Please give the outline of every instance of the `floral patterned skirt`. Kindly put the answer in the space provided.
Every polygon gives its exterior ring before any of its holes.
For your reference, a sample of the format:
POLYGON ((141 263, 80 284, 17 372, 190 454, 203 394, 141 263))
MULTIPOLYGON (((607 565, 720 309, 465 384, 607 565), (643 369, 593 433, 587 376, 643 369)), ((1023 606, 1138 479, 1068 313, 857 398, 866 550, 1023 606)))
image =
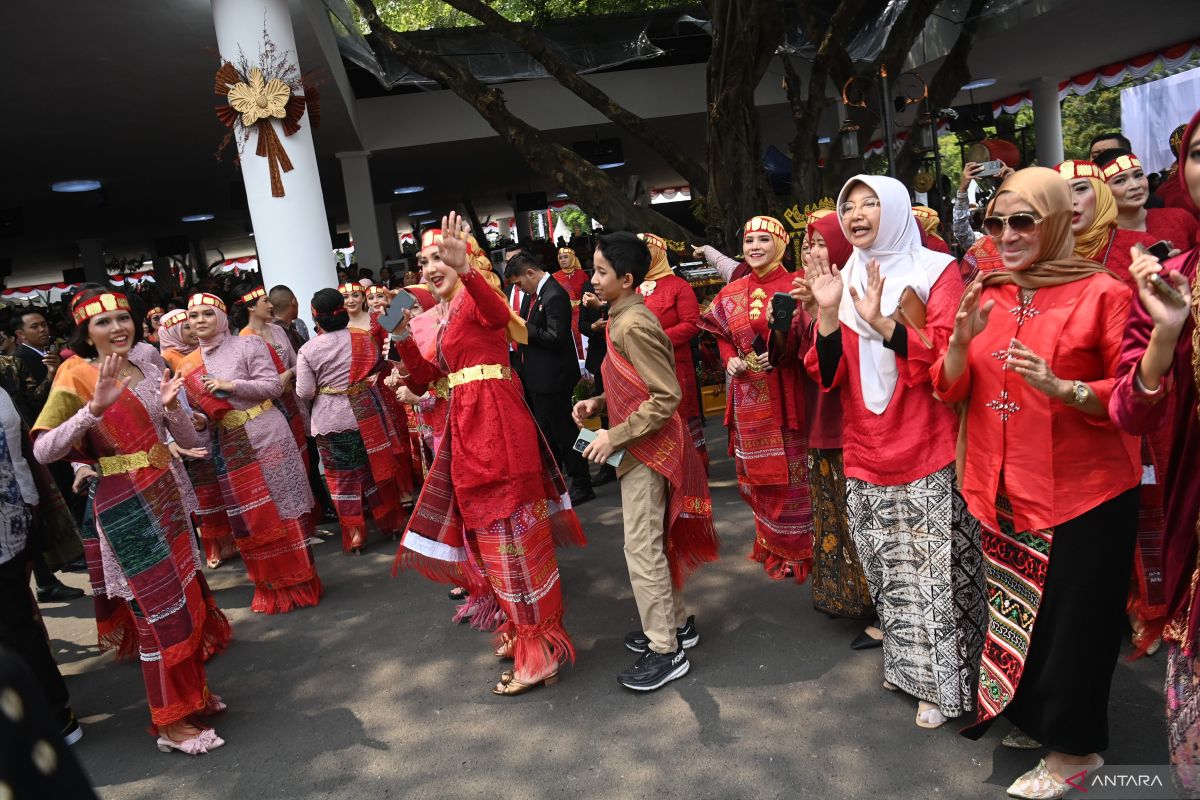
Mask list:
POLYGON ((849 530, 846 500, 846 482, 841 449, 809 449, 809 479, 812 502, 814 531, 814 564, 811 580, 814 609, 824 613, 848 618, 868 619, 874 616, 874 606, 867 581, 849 530))

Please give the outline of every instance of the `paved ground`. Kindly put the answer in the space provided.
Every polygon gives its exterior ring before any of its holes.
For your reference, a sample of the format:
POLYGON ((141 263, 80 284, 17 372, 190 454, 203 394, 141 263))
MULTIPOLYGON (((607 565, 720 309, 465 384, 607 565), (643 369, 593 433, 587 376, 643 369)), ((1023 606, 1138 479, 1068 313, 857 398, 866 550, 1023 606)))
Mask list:
MULTIPOLYGON (((633 660, 620 641, 637 620, 623 560, 618 490, 613 484, 580 510, 590 545, 561 554, 570 629, 579 657, 557 686, 517 698, 495 698, 488 692, 501 670, 486 635, 449 622, 453 607, 442 589, 413 574, 389 577, 395 545, 377 540, 362 558, 343 557, 333 539, 316 547, 327 595, 318 608, 271 618, 249 613, 250 590, 237 560, 211 573, 210 580, 234 625, 235 643, 209 665, 210 684, 231 706, 216 727, 228 745, 199 759, 158 752, 145 730, 148 718, 139 668, 97 655, 90 600, 45 607, 51 638, 87 733, 76 749, 103 798, 114 800, 459 797, 504 798, 607 797, 769 798, 773 797, 1002 798, 1010 781, 1031 765, 1035 756, 1000 748, 1003 721, 978 743, 958 737, 952 724, 931 732, 914 726, 915 702, 882 690, 880 651, 854 652, 847 647, 860 625, 813 612, 808 587, 772 583, 746 556, 751 540, 752 518, 737 495, 729 459, 714 460, 713 493, 725 557, 700 572, 688 587, 702 637, 689 676, 654 694, 640 695, 619 688, 614 675, 633 660)), ((1112 693, 1110 763, 1166 764, 1161 656, 1119 664, 1112 693)), ((723 434, 715 420, 707 429, 713 439, 723 434)), ((78 572, 66 580, 82 586, 78 572)))

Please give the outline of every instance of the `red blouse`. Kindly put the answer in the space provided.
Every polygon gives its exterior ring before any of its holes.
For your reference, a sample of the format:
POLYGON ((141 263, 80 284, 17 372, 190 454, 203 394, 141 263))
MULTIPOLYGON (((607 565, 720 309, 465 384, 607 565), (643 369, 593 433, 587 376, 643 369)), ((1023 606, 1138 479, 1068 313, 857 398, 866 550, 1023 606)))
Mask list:
MULTIPOLYGON (((511 516, 520 506, 545 497, 542 459, 529 456, 537 451, 538 432, 515 377, 508 379, 474 380, 452 388, 447 429, 451 451, 451 477, 456 499, 466 527, 474 530, 511 516)), ((507 302, 476 270, 459 277, 464 287, 450 304, 449 320, 439 340, 438 355, 442 369, 424 359, 411 337, 400 343, 400 352, 413 381, 420 384, 432 383, 443 374, 452 374, 470 366, 489 365, 509 366, 508 345, 504 332, 510 318, 507 302)))
MULTIPOLYGON (((951 261, 931 288, 926 308, 926 325, 921 331, 934 347, 926 347, 913 328, 906 328, 907 355, 897 354, 898 382, 891 400, 883 414, 877 415, 867 409, 863 400, 859 370, 859 335, 843 323, 840 328, 842 353, 831 388, 841 388, 843 421, 843 452, 846 475, 880 486, 894 486, 911 483, 954 463, 958 423, 954 410, 933 398, 929 369, 947 344, 963 289, 962 281, 955 263, 951 261)), ((821 381, 817 346, 806 353, 805 365, 814 380, 821 381)))
POLYGON ((1154 241, 1163 240, 1170 241, 1173 249, 1188 250, 1196 243, 1197 232, 1200 231, 1200 223, 1188 212, 1179 208, 1164 207, 1148 209, 1146 215, 1146 232, 1152 236, 1154 241))
POLYGON ((578 328, 580 304, 583 292, 588 283, 588 277, 582 268, 578 268, 569 275, 562 270, 552 273, 553 278, 565 289, 569 296, 572 310, 572 333, 575 341, 577 358, 582 359, 585 355, 582 343, 581 335, 578 328))
POLYGON ((948 403, 966 403, 966 462, 962 491, 972 514, 994 530, 998 528, 995 505, 997 492, 1003 489, 1011 500, 1016 531, 1047 529, 1074 518, 1139 484, 1141 478, 1140 439, 1120 432, 1108 418, 1093 417, 1035 390, 1007 366, 1004 353, 1014 337, 1045 359, 1059 379, 1084 381, 1107 409, 1117 378, 1122 339, 1131 301, 1131 291, 1119 281, 1102 273, 1069 284, 1039 288, 1027 305, 1020 305, 1017 286, 1009 284, 985 287, 980 302, 997 301, 984 330, 969 344, 967 369, 954 383, 945 379, 943 357, 932 368, 937 394, 948 403))
POLYGON ((673 274, 655 281, 646 281, 639 288, 647 308, 657 317, 673 347, 676 376, 682 390, 682 399, 678 410, 683 420, 700 415, 695 370, 690 343, 699 330, 699 306, 693 290, 689 282, 673 274))

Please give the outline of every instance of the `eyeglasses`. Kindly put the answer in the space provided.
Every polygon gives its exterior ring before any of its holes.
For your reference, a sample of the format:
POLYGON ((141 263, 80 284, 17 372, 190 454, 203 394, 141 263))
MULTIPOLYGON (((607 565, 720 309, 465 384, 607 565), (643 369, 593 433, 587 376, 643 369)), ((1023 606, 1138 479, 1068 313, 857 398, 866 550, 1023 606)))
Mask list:
POLYGON ((1027 235, 1033 232, 1038 224, 1044 221, 1041 217, 1029 212, 1020 212, 1005 216, 994 215, 985 217, 982 225, 987 234, 993 237, 1001 236, 1006 226, 1018 235, 1027 235))
POLYGON ((847 217, 854 213, 856 209, 861 208, 864 212, 877 210, 882 207, 878 198, 871 197, 862 201, 861 205, 850 201, 842 203, 838 208, 839 215, 842 217, 847 217))

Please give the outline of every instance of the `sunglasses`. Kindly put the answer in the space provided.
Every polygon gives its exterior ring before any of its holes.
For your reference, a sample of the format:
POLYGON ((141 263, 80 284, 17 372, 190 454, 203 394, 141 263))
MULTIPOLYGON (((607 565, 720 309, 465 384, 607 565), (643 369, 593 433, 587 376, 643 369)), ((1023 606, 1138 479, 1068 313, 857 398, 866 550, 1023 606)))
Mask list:
POLYGON ((1019 212, 1006 216, 992 215, 984 218, 983 227, 987 234, 993 237, 1001 236, 1006 226, 1018 235, 1026 235, 1032 233, 1038 224, 1042 223, 1044 219, 1030 212, 1019 212))

